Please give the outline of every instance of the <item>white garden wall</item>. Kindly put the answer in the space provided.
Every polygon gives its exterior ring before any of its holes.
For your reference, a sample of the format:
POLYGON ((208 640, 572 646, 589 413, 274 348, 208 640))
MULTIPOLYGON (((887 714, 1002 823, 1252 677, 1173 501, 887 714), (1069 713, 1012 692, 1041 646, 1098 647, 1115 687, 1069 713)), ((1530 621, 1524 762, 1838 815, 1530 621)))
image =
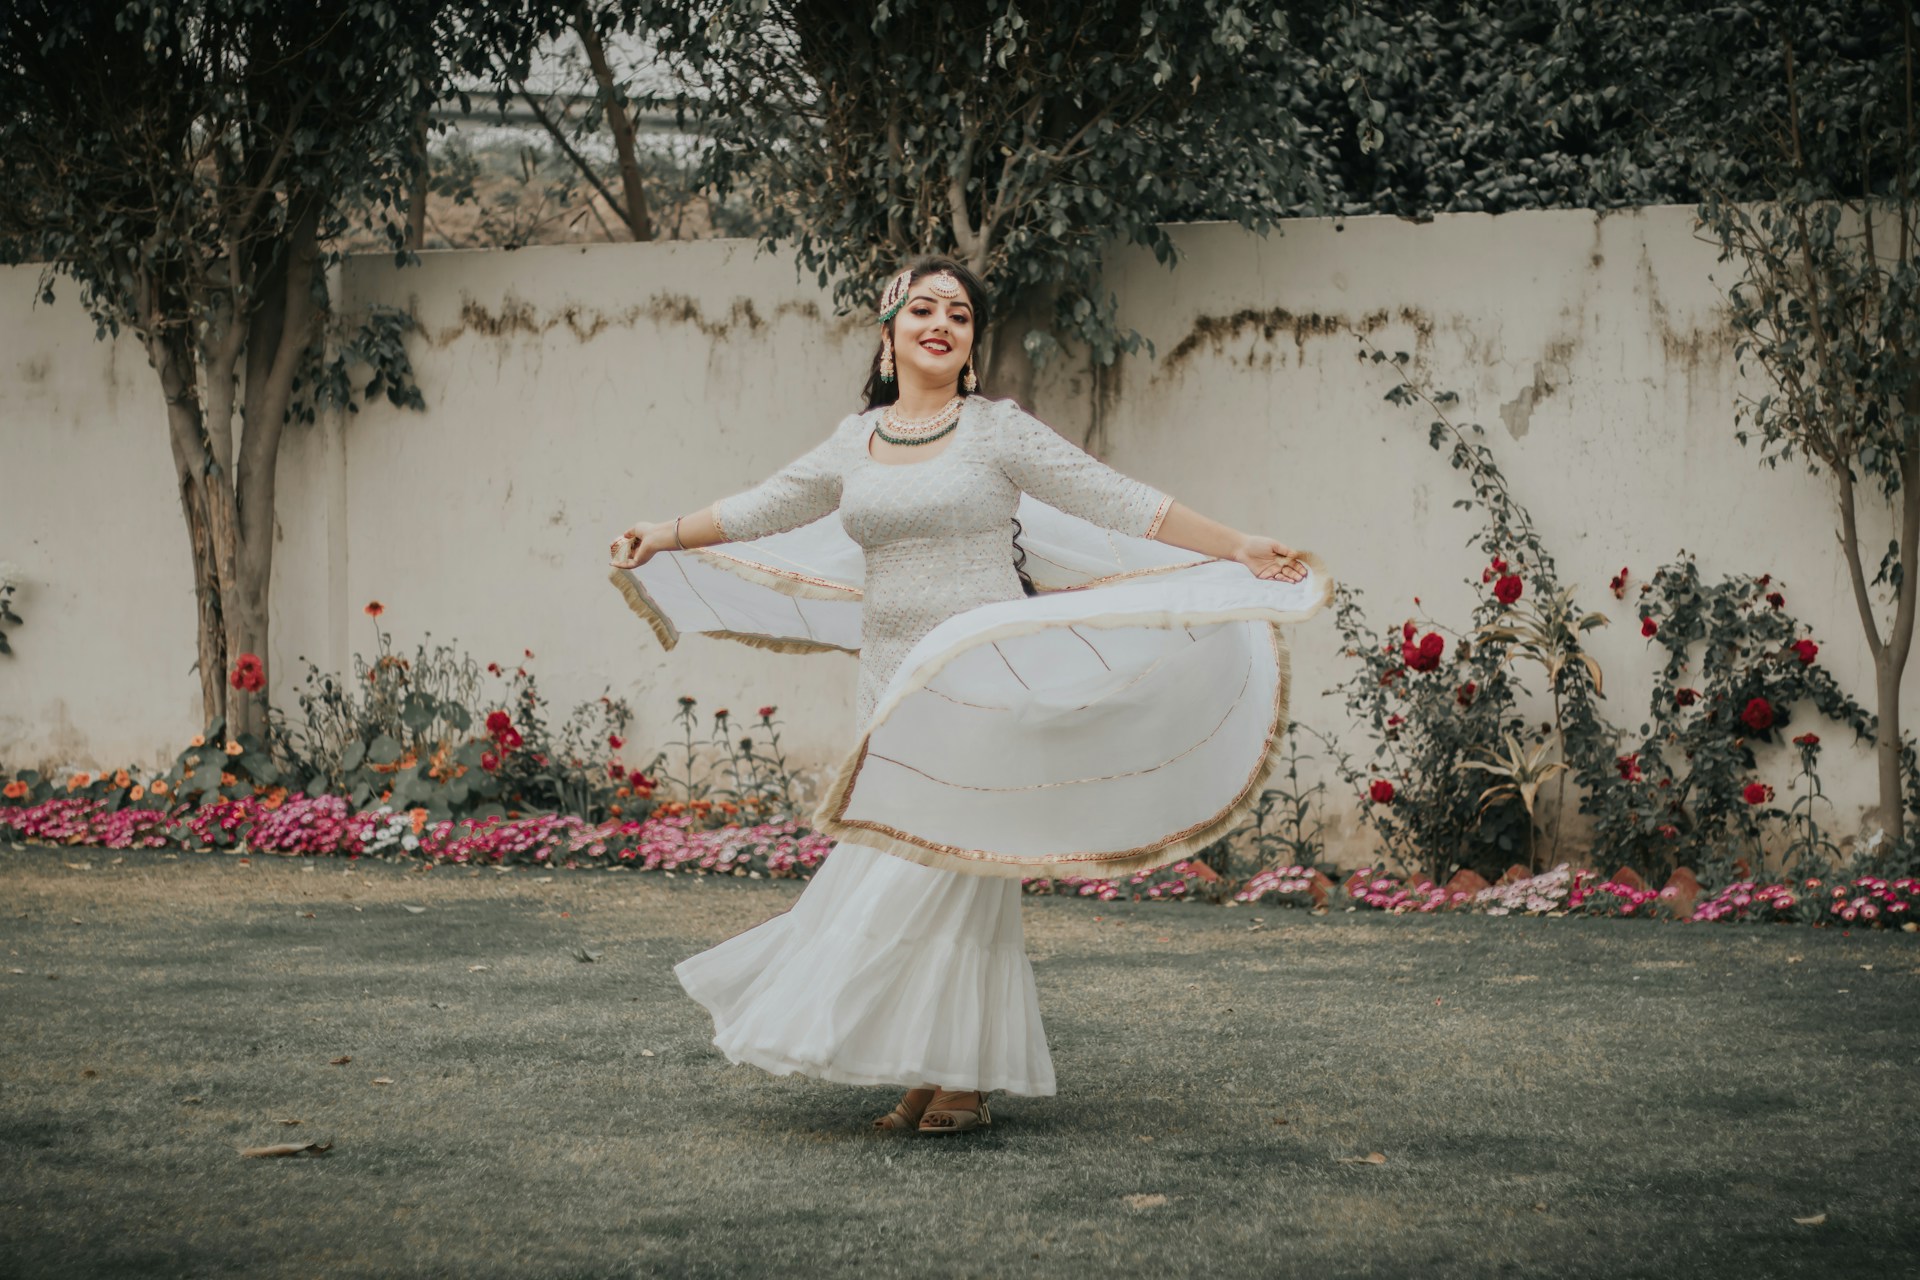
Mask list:
MULTIPOLYGON (((1871 689, 1823 482, 1794 470, 1767 472, 1733 437, 1737 375, 1718 300, 1728 270, 1696 236, 1689 208, 1600 216, 1583 212, 1298 221, 1265 241, 1220 224, 1177 229, 1183 260, 1173 272, 1130 250, 1111 265, 1122 316, 1154 343, 1098 387, 1081 370, 1061 367, 1043 393, 1042 415, 1119 466, 1221 520, 1318 550, 1386 626, 1424 606, 1444 623, 1464 623, 1480 564, 1471 517, 1450 507, 1465 485, 1426 444, 1428 413, 1386 404, 1390 378, 1363 358, 1356 330, 1387 351, 1406 350, 1479 423, 1572 581, 1617 624, 1593 638, 1618 723, 1641 723, 1652 664, 1630 608, 1604 589, 1623 564, 1639 579, 1685 547, 1709 573, 1772 571, 1822 644, 1821 658, 1863 699, 1871 689)), ((823 291, 747 243, 711 242, 434 253, 413 270, 368 257, 343 271, 340 302, 408 305, 422 324, 412 353, 429 408, 423 415, 380 405, 290 432, 283 456, 269 677, 288 706, 305 656, 336 671, 374 640, 361 606, 378 598, 399 643, 453 638, 481 659, 531 663, 558 712, 611 686, 639 712, 628 753, 664 737, 676 694, 742 710, 777 702, 799 758, 824 766, 851 732, 852 659, 772 655, 696 637, 664 654, 605 581, 606 542, 635 518, 669 516, 741 487, 813 444, 854 401, 872 330, 831 316, 823 291)), ((155 381, 133 341, 97 342, 68 285, 56 306, 35 306, 37 269, 0 271, 0 555, 25 569, 14 658, 0 660, 0 764, 91 767, 163 762, 199 725, 189 558, 155 381)), ((1298 630, 1295 710, 1318 728, 1339 725, 1334 635, 1329 618, 1298 630)), ((1870 760, 1833 733, 1828 787, 1849 827, 1872 797, 1870 760)))

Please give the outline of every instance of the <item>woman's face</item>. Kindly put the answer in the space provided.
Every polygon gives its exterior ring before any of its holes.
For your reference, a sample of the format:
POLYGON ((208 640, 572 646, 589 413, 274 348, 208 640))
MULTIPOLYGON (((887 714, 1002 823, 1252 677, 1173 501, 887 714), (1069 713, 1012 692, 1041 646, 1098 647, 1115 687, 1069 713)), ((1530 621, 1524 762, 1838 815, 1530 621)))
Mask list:
POLYGON ((935 276, 929 275, 910 284, 907 301, 893 320, 895 361, 903 382, 910 376, 920 385, 939 386, 957 382, 974 347, 974 309, 964 291, 955 299, 941 299, 930 285, 935 276))

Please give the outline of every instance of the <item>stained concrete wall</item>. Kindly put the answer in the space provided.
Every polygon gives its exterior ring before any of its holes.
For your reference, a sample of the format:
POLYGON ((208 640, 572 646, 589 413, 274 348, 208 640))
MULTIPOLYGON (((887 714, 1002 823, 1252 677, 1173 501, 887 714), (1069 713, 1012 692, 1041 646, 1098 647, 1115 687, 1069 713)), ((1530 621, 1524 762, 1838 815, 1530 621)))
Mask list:
MULTIPOLYGON (((1131 251, 1111 264, 1122 316, 1154 344, 1102 380, 1061 365, 1042 391, 1042 415, 1119 466, 1225 522, 1319 550, 1386 626, 1419 611, 1464 624, 1480 564, 1471 516, 1451 508, 1466 486, 1426 444, 1429 413, 1386 403, 1391 381, 1358 340, 1409 353, 1435 388, 1459 392, 1458 420, 1479 423, 1570 580, 1617 623, 1593 638, 1618 724, 1642 722, 1653 664, 1630 611, 1604 585, 1624 564, 1638 580, 1685 547, 1708 572, 1773 572, 1822 644, 1821 660, 1863 698, 1871 688, 1823 482, 1792 469, 1770 472, 1732 434, 1739 379, 1719 304, 1727 269, 1696 236, 1689 208, 1597 216, 1585 212, 1298 221, 1265 240, 1219 224, 1176 229, 1183 260, 1172 272, 1131 251)), ((378 598, 399 644, 451 639, 483 661, 530 662, 558 711, 610 688, 634 702, 636 744, 664 739, 675 695, 691 692, 707 707, 780 704, 798 758, 825 766, 851 731, 852 659, 783 657, 696 637, 663 654, 603 579, 606 542, 634 519, 673 515, 740 488, 813 444, 854 401, 872 331, 832 316, 823 291, 741 241, 433 253, 412 270, 376 258, 349 262, 339 284, 342 305, 407 305, 422 324, 413 352, 428 412, 374 406, 290 432, 282 462, 270 677, 289 707, 305 656, 334 671, 374 644, 363 604, 378 598)), ((36 307, 34 269, 0 270, 0 555, 26 569, 15 658, 0 661, 0 759, 9 765, 159 762, 197 725, 190 567, 153 376, 132 341, 99 342, 71 299, 36 307)), ((1337 652, 1330 618, 1298 629, 1295 711, 1316 728, 1339 728, 1337 652)), ((1868 756, 1837 749, 1827 783, 1845 826, 1872 800, 1868 756)), ((1335 836, 1346 844, 1352 813, 1343 806, 1335 836)))

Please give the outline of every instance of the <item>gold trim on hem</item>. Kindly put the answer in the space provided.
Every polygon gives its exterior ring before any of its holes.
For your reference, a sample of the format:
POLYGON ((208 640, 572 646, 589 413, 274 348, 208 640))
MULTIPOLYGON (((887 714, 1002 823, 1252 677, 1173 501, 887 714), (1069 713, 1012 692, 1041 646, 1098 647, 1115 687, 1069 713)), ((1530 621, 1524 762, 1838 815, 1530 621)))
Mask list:
MULTIPOLYGON (((1208 846, 1224 835, 1257 800, 1260 788, 1282 761, 1291 683, 1291 653, 1280 628, 1310 618, 1330 601, 1335 583, 1328 576, 1318 598, 1304 609, 1280 611, 1252 608, 1205 613, 1182 619, 1181 627, 1236 621, 1263 621, 1267 624, 1277 672, 1275 703, 1264 748, 1235 799, 1213 817, 1131 849, 1064 853, 1045 856, 1014 855, 941 844, 880 823, 844 817, 868 753, 872 732, 904 699, 929 683, 948 662, 978 645, 1060 626, 1115 627, 1164 625, 1127 614, 1009 624, 977 638, 967 650, 950 651, 918 674, 918 683, 898 691, 868 722, 854 751, 843 762, 813 815, 812 824, 820 832, 876 848, 933 868, 1004 877, 1081 876, 1115 877, 1167 865, 1208 846)), ((1317 557, 1301 555, 1316 572, 1325 573, 1317 557)))
MULTIPOLYGON (((647 623, 665 650, 676 648, 680 634, 632 572, 615 568, 610 572, 609 579, 619 591, 633 613, 647 623)), ((805 640, 723 629, 701 630, 695 634, 731 640, 756 648, 776 652, 801 654, 836 652, 858 656, 859 650, 816 640, 805 640)))

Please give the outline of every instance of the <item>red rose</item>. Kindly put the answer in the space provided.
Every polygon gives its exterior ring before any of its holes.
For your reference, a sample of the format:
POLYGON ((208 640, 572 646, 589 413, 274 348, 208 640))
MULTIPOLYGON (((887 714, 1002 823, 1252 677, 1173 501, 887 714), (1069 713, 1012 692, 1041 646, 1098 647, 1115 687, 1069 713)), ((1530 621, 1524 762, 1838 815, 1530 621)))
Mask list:
POLYGON ((1477 685, 1470 681, 1465 683, 1456 690, 1456 702, 1463 708, 1469 706, 1477 692, 1477 685))
POLYGON ((1795 642, 1791 647, 1803 665, 1812 665, 1819 651, 1819 646, 1808 638, 1804 638, 1795 642))
POLYGON ((1395 794, 1395 789, 1390 781, 1383 779, 1376 779, 1370 784, 1369 795, 1373 803, 1380 804, 1389 804, 1393 801, 1395 794))
POLYGON ((1743 723, 1756 733, 1765 732, 1773 726, 1775 719, 1775 713, 1769 702, 1764 698, 1756 697, 1747 704, 1740 717, 1743 723))
POLYGON ((616 735, 609 735, 608 742, 609 746, 614 750, 618 750, 623 747, 624 741, 616 735))
POLYGON ((1397 727, 1405 722, 1404 717, 1398 714, 1393 714, 1387 719, 1386 723, 1389 728, 1397 727))
POLYGON ((1810 732, 1796 737, 1792 740, 1795 745, 1803 747, 1817 747, 1820 742, 1818 735, 1810 732))
POLYGON ((618 762, 613 762, 608 765, 608 776, 616 781, 622 780, 625 775, 624 767, 618 762))
POLYGON ((1663 825, 1658 828, 1658 833, 1664 838, 1670 840, 1677 839, 1679 833, 1677 827, 1670 825, 1663 825))
POLYGON ((488 714, 486 721, 486 727, 490 735, 498 736, 512 729, 510 717, 504 710, 496 710, 488 714))
POLYGON ((1771 592, 1766 597, 1767 602, 1776 610, 1783 608, 1785 603, 1783 594, 1776 592, 1771 592))
POLYGON ((1643 775, 1640 767, 1638 753, 1617 757, 1616 766, 1623 781, 1634 782, 1643 780, 1643 775))
POLYGON ((1409 618, 1403 625, 1402 632, 1404 641, 1410 642, 1414 639, 1417 629, 1415 621, 1409 618))
POLYGON ((1674 700, 1677 707, 1687 707, 1693 705, 1698 699, 1700 695, 1695 689, 1683 687, 1675 690, 1674 700))
POLYGON ((481 766, 484 771, 491 772, 496 771, 499 766, 500 761, 498 756, 491 752, 483 752, 480 761, 481 766))
POLYGON ((1611 579, 1609 585, 1610 589, 1616 598, 1624 598, 1625 589, 1629 573, 1628 568, 1624 567, 1611 579))
POLYGON ((523 745, 523 738, 517 730, 510 726, 497 736, 499 743, 505 750, 513 750, 523 745))
POLYGON ((497 662, 489 662, 487 669, 490 674, 497 676, 502 675, 502 670, 500 666, 497 662))
POLYGON ((1641 634, 1645 637, 1652 637, 1658 632, 1658 623, 1651 617, 1645 617, 1642 621, 1641 634))
POLYGON ((1774 797, 1774 791, 1770 786, 1757 782, 1746 784, 1743 790, 1742 795, 1745 802, 1751 806, 1757 806, 1771 801, 1774 797))
POLYGON ((650 791, 655 788, 656 782, 639 770, 632 770, 628 776, 628 780, 633 787, 645 791, 650 791))
POLYGON ((1416 671, 1430 671, 1436 669, 1444 652, 1446 642, 1444 637, 1435 632, 1429 632, 1416 644, 1410 641, 1402 645, 1402 658, 1406 665, 1416 671))
POLYGON ((1502 573, 1506 571, 1508 567, 1508 562, 1501 558, 1496 556, 1490 561, 1490 566, 1495 573, 1502 573))
POLYGON ((1523 583, 1518 575, 1508 574, 1500 577, 1494 585, 1494 596, 1504 605, 1512 605, 1520 599, 1523 593, 1523 583))
POLYGON ((775 713, 778 707, 771 705, 759 707, 757 714, 763 719, 771 718, 775 713))
POLYGON ((255 693, 264 687, 265 681, 263 664, 257 655, 250 653, 243 653, 236 659, 230 678, 232 688, 255 693))

